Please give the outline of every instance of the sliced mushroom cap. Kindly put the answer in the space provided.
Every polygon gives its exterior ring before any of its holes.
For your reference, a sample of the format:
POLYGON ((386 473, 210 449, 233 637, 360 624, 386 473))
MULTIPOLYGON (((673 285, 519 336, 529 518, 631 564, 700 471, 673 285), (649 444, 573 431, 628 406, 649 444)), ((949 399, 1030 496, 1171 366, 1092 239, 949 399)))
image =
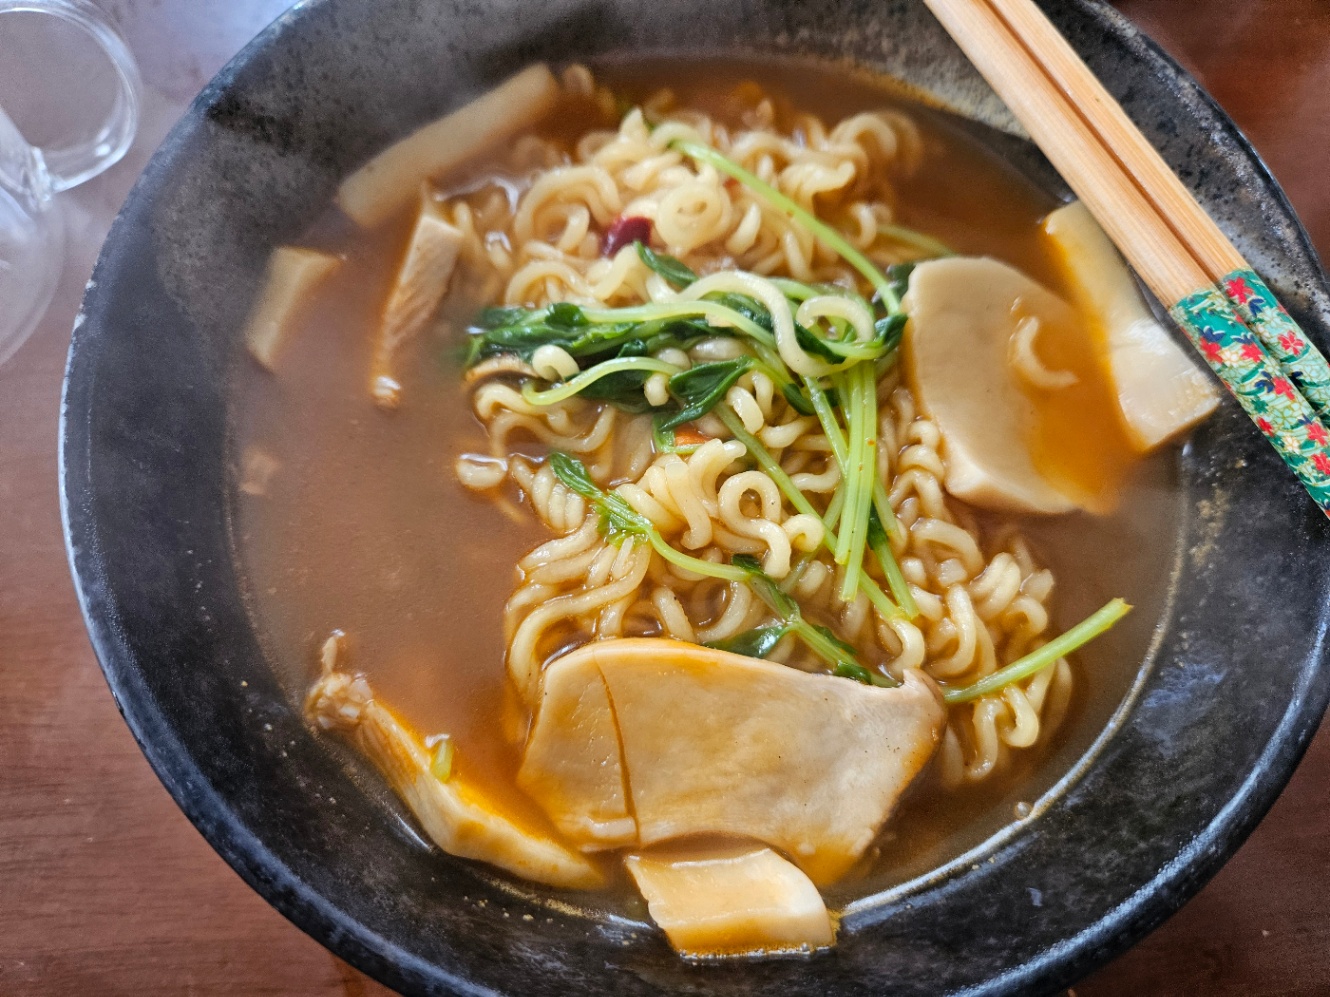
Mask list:
POLYGON ((370 390, 376 404, 391 410, 399 404, 401 388, 396 375, 396 355, 403 345, 419 333, 437 310, 446 292, 464 240, 463 232, 442 217, 440 203, 426 189, 421 191, 419 211, 406 253, 398 272, 380 323, 371 361, 370 390))
POLYGON ((674 846, 625 857, 625 864, 646 901, 652 918, 664 930, 674 949, 685 956, 702 957, 806 953, 830 946, 835 941, 832 920, 816 887, 798 868, 766 847, 741 843, 674 846))
POLYGON ((1036 430, 1037 410, 1011 361, 1012 346, 1027 319, 1044 326, 1076 321, 1068 305, 1014 268, 992 259, 955 257, 922 263, 913 270, 905 305, 909 320, 906 332, 907 370, 918 401, 936 423, 942 435, 946 465, 945 488, 958 498, 986 508, 1041 514, 1066 513, 1075 507, 1073 500, 1045 476, 1035 462, 1031 447, 1036 430))
POLYGON ((445 853, 485 861, 530 880, 565 888, 588 889, 603 885, 603 875, 592 862, 502 811, 481 789, 454 778, 442 781, 431 772, 431 757, 422 744, 388 709, 376 702, 366 679, 335 669, 336 649, 325 644, 325 672, 307 696, 306 712, 322 729, 343 731, 378 769, 416 817, 427 834, 445 853))
POLYGON ((604 847, 637 842, 637 827, 625 778, 619 733, 605 680, 595 656, 573 653, 556 663, 545 676, 537 725, 528 741, 518 783, 539 802, 561 833, 574 842, 604 847))
POLYGON ((553 662, 545 672, 541 699, 518 780, 570 840, 589 849, 669 841, 701 833, 751 838, 780 848, 818 884, 836 880, 858 860, 913 779, 930 759, 941 735, 945 712, 935 685, 918 673, 909 673, 903 686, 886 690, 661 637, 594 641, 553 662))
POLYGON ((281 246, 274 250, 267 265, 264 285, 257 298, 248 320, 245 333, 246 346, 256 360, 271 372, 275 367, 278 355, 289 336, 296 318, 320 282, 340 266, 341 258, 307 248, 292 246, 281 246))
POLYGON ((1218 404, 1221 395, 1185 349, 1156 321, 1119 253, 1087 209, 1079 200, 1056 210, 1045 219, 1044 231, 1055 260, 1059 263, 1077 308, 1101 327, 1107 361, 1121 415, 1133 445, 1143 453, 1179 435, 1208 416, 1218 404))
POLYGON ((428 124, 382 151, 342 182, 336 200, 339 207, 362 227, 374 227, 408 206, 421 182, 444 174, 538 120, 554 107, 560 93, 559 83, 545 63, 539 63, 526 68, 468 104, 428 124))

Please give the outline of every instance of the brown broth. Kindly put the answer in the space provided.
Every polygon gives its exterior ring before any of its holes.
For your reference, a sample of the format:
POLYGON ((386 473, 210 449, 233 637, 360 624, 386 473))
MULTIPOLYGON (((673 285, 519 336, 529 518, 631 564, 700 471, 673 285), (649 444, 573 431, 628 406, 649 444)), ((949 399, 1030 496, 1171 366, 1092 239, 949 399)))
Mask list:
MULTIPOLYGON (((237 455, 258 447, 280 462, 263 497, 237 496, 237 553, 255 620, 296 703, 312 679, 320 643, 336 627, 348 633, 354 666, 367 673, 379 697, 423 735, 446 731, 455 739, 457 778, 483 789, 502 806, 541 826, 549 824, 513 783, 526 721, 505 679, 502 608, 514 585, 516 560, 547 535, 530 517, 517 524, 494 502, 474 497, 455 480, 452 464, 461 453, 486 449, 460 383, 455 323, 440 322, 435 336, 418 339, 401 359, 403 405, 390 415, 373 406, 366 388, 372 334, 407 236, 407 219, 368 235, 355 233, 330 214, 304 241, 345 254, 346 263, 326 282, 279 359, 276 375, 243 363, 232 394, 237 455)), ((1012 772, 981 787, 948 795, 926 776, 897 813, 862 876, 829 892, 832 903, 848 903, 935 870, 1016 821, 1017 804, 1034 802, 1071 769, 1110 720, 1138 674, 1166 598, 1175 551, 1177 505, 1171 454, 1139 466, 1112 515, 1078 516, 1025 524, 1043 561, 1058 574, 1054 622, 1064 628, 1118 594, 1139 607, 1126 622, 1077 656, 1073 708, 1051 744, 1024 755, 1012 772)), ((654 61, 600 66, 599 76, 631 99, 668 84, 686 105, 724 115, 733 85, 748 78, 790 101, 796 74, 798 106, 831 120, 888 103, 910 109, 925 131, 927 160, 914 179, 898 184, 900 221, 935 235, 963 253, 994 255, 1058 291, 1059 276, 1040 243, 1038 221, 1057 201, 947 115, 902 100, 898 92, 846 72, 786 62, 737 63, 654 61)), ((596 122, 568 117, 545 132, 570 137, 596 122)), ((641 912, 625 892, 593 902, 641 912)))

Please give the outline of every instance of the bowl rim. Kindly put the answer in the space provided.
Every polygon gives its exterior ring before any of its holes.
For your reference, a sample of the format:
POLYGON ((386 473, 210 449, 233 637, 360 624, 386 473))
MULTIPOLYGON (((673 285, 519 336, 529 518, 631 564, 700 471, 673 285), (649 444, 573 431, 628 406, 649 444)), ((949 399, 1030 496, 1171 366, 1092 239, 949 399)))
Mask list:
MULTIPOLYGON (((103 250, 74 323, 62 389, 58 439, 59 501, 66 550, 78 601, 93 648, 119 710, 149 764, 181 810, 215 850, 253 890, 297 927, 366 974, 395 989, 436 991, 442 984, 458 994, 491 993, 412 953, 343 912, 286 865, 255 835, 201 770, 189 748, 167 721, 127 648, 110 592, 95 519, 87 503, 80 501, 89 486, 91 444, 88 417, 96 376, 80 364, 82 342, 96 330, 107 258, 103 250)), ((1274 803, 1310 744, 1330 700, 1330 687, 1314 688, 1330 657, 1326 642, 1327 619, 1321 619, 1316 635, 1316 660, 1303 669, 1273 736, 1236 793, 1191 841, 1126 901, 1088 927, 966 992, 985 993, 1052 990, 1066 986, 1130 948, 1193 897, 1249 836, 1274 803)), ((1133 55, 1154 59, 1188 96, 1210 111, 1248 162, 1264 192, 1294 223, 1295 247, 1315 265, 1319 292, 1330 294, 1318 254, 1285 193, 1256 149, 1218 103, 1169 53, 1117 11, 1096 0, 1070 0, 1108 32, 1134 44, 1133 55)), ((338 0, 306 0, 276 18, 236 54, 198 94, 164 140, 132 188, 104 243, 113 246, 128 207, 150 194, 155 181, 210 107, 227 92, 240 72, 304 18, 338 0)))

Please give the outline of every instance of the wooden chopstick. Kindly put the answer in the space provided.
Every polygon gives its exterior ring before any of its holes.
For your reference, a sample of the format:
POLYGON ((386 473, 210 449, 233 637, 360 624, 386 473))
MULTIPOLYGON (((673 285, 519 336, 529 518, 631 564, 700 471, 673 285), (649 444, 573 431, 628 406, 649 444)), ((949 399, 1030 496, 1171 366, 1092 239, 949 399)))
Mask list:
POLYGON ((1224 292, 1241 316, 1323 419, 1330 414, 1330 365, 1280 306, 1271 291, 1126 114, 1042 11, 1029 0, 986 0, 989 7, 1047 75, 1076 114, 1082 118, 1124 173, 1130 176, 1162 220, 1168 225, 1217 287, 1224 292))
POLYGON ((935 15, 1009 108, 1144 280, 1165 304, 1190 340, 1301 481, 1323 512, 1330 516, 1330 435, 1317 413, 1330 407, 1330 367, 1254 272, 1031 0, 924 0, 935 15))
POLYGON ((1163 221, 1082 117, 1072 112, 1067 101, 997 13, 982 0, 925 0, 930 9, 1029 133, 1038 146, 1161 300, 1174 302, 1211 281, 1174 232, 1163 221))
POLYGON ((1237 269, 1246 268, 1246 261, 1204 210, 1043 12, 1028 0, 986 0, 989 7, 1061 91, 1064 98, 1098 136, 1102 145, 1149 199, 1160 218, 1168 224, 1197 259, 1210 278, 1216 283, 1237 269))

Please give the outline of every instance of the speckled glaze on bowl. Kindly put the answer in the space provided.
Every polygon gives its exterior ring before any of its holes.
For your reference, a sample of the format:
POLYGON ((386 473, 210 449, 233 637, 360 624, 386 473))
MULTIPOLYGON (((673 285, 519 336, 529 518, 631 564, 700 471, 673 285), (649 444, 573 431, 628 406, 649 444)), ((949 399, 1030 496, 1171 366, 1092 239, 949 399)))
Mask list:
MULTIPOLYGON (((848 915, 837 951, 808 960, 696 966, 676 960, 658 934, 621 922, 559 914, 464 863, 425 848, 378 795, 310 734, 266 662, 241 596, 229 534, 228 379, 240 356, 237 335, 270 248, 299 234, 327 203, 339 178, 393 139, 477 94, 525 63, 639 51, 798 56, 841 60, 899 77, 963 113, 1013 131, 1008 115, 917 0, 541 0, 315 0, 289 12, 248 47, 201 95, 144 173, 108 238, 70 348, 62 435, 62 484, 69 553, 93 643, 124 716, 167 789, 224 858, 277 909, 345 959, 405 993, 547 995, 1040 993, 1068 984, 1151 930, 1193 894, 1251 831, 1288 779, 1330 698, 1323 642, 1330 571, 1326 523, 1236 407, 1228 403, 1182 454, 1183 513, 1174 595, 1136 689, 1111 732, 1040 818, 990 844, 981 860, 948 869, 848 915)), ((1110 9, 1090 0, 1046 1, 1049 13, 1320 344, 1330 347, 1330 300, 1316 259, 1284 196, 1234 126, 1179 68, 1110 9)))

